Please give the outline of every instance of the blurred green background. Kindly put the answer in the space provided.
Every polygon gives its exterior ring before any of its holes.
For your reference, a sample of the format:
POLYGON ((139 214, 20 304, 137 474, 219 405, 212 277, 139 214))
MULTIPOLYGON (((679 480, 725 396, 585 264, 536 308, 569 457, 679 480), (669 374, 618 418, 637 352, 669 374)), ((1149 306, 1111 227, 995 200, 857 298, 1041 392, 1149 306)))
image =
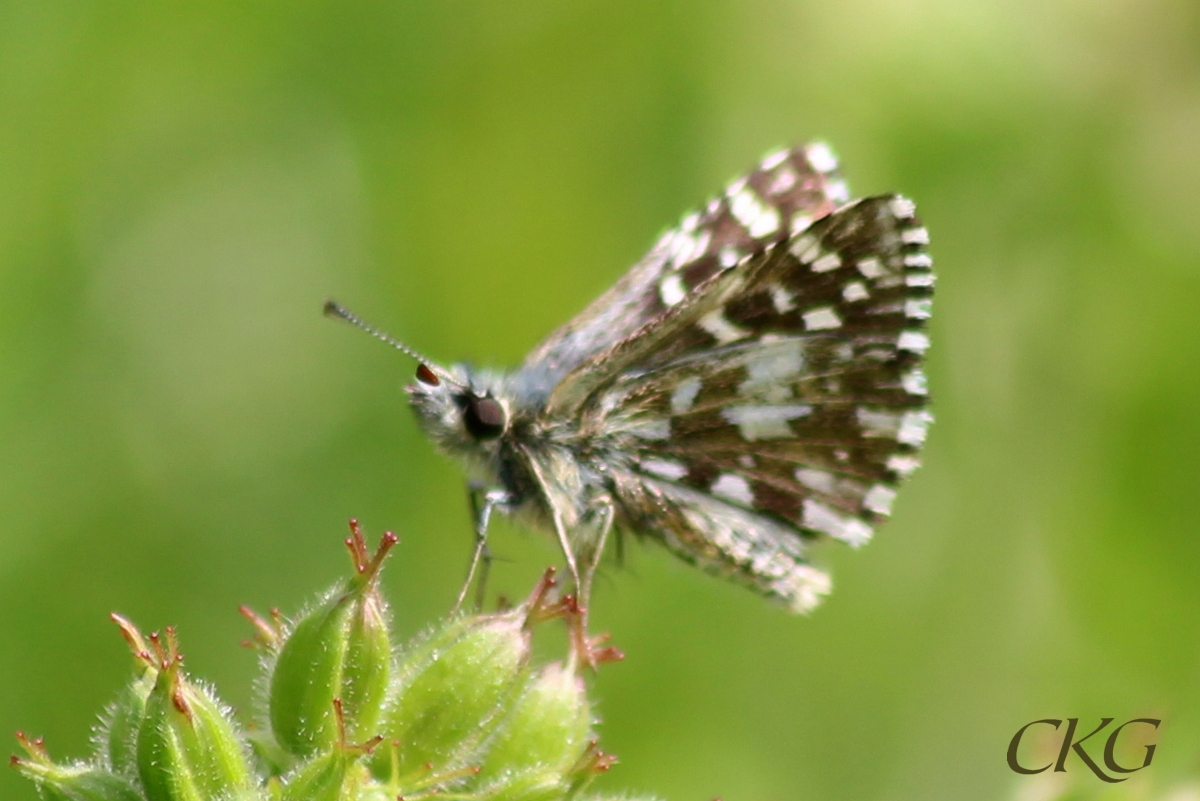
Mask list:
MULTIPOLYGON (((611 283, 673 222, 775 146, 822 136, 836 148, 855 194, 901 191, 918 200, 940 272, 930 373, 938 418, 920 471, 870 548, 827 550, 837 591, 811 618, 796 618, 643 546, 601 580, 594 619, 630 656, 597 679, 604 747, 622 757, 603 786, 651 790, 670 800, 1004 799, 1019 791, 1003 755, 1014 730, 1034 718, 1163 717, 1156 763, 1138 777, 1165 788, 1200 770, 1200 332, 1200 6, 1189 0, 550 1, 178 2, 1 0, 0 11, 0 730, 42 733, 56 756, 84 755, 90 722, 128 672, 129 658, 106 614, 118 609, 148 628, 178 624, 190 667, 245 709, 256 659, 236 646, 249 633, 236 605, 294 609, 346 569, 340 543, 349 516, 403 538, 385 578, 401 632, 413 633, 451 604, 471 545, 460 471, 423 442, 400 392, 414 364, 319 313, 330 295, 437 358, 509 365, 611 283)), ((557 553, 551 540, 500 524, 492 589, 519 597, 557 553)), ((0 798, 32 800, 33 787, 1 771, 0 798)))

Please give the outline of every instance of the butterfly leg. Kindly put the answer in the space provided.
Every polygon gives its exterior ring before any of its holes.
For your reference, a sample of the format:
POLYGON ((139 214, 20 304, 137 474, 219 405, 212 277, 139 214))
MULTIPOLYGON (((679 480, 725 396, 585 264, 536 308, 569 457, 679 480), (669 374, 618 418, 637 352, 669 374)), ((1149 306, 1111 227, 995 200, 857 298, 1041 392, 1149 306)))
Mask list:
POLYGON ((487 578, 492 558, 490 551, 487 547, 487 530, 492 512, 498 509, 502 510, 510 507, 513 501, 511 494, 504 490, 496 488, 488 490, 479 482, 469 482, 468 487, 468 495, 475 531, 475 547, 465 580, 451 612, 458 613, 478 572, 479 578, 476 589, 476 608, 482 608, 485 595, 487 578))
POLYGON ((590 604, 591 589, 609 534, 613 527, 615 512, 611 498, 603 497, 594 501, 586 526, 592 535, 582 552, 582 581, 579 585, 579 602, 585 614, 590 604))
MULTIPOLYGON (((572 569, 576 587, 576 607, 578 614, 576 625, 572 626, 573 647, 576 654, 595 670, 601 662, 622 658, 617 650, 601 646, 606 637, 593 638, 589 634, 588 624, 591 590, 608 536, 614 526, 615 510, 611 497, 600 497, 593 501, 576 530, 575 540, 577 544, 569 550, 564 545, 564 552, 572 569)), ((560 536, 560 541, 566 542, 565 537, 560 536)))
POLYGON ((572 532, 568 533, 566 525, 557 509, 553 512, 553 520, 556 533, 575 586, 576 603, 581 616, 577 629, 582 653, 589 654, 587 643, 587 621, 593 580, 609 533, 612 529, 615 516, 614 506, 610 498, 602 497, 593 501, 572 532))
POLYGON ((558 509, 554 508, 552 512, 552 516, 555 532, 569 570, 578 592, 581 587, 580 574, 574 547, 571 543, 566 526, 558 509))

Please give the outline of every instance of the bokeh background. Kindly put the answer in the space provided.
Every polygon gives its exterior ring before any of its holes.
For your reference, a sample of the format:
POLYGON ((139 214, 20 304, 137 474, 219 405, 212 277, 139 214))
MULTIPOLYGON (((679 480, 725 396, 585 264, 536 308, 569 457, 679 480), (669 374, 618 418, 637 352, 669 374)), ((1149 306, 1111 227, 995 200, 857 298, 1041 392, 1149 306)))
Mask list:
MULTIPOLYGON (((1189 0, 514 1, 204 2, 1 0, 0 42, 0 730, 43 733, 56 756, 84 755, 90 722, 126 675, 130 660, 106 613, 118 609, 149 628, 177 624, 192 670, 213 679, 235 706, 248 707, 255 664, 236 605, 293 609, 344 572, 345 519, 358 516, 373 535, 394 528, 403 539, 385 578, 401 632, 412 634, 451 605, 471 546, 460 472, 423 442, 401 394, 411 361, 319 314, 329 295, 438 358, 508 365, 615 280, 663 230, 774 146, 822 137, 835 146, 856 195, 900 190, 919 201, 940 274, 929 372, 938 416, 921 470, 870 548, 825 551, 837 591, 814 616, 799 619, 687 568, 652 546, 634 547, 599 587, 594 619, 630 657, 597 677, 604 746, 622 758, 601 786, 652 791, 670 800, 1003 799, 1042 792, 1016 781, 1003 756, 1014 730, 1034 718, 1163 717, 1156 762, 1135 781, 1165 792, 1200 772, 1200 218, 1200 6, 1189 0)), ((492 589, 518 597, 557 555, 550 539, 499 524, 492 589)), ((33 787, 0 770, 0 798, 32 800, 33 787)))

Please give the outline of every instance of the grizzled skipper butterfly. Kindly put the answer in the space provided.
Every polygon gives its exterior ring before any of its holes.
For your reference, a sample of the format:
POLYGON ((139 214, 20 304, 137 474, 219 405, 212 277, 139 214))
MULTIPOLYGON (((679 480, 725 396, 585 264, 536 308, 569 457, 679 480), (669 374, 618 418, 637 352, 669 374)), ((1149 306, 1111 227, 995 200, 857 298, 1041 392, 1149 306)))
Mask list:
POLYGON ((923 365, 934 283, 927 233, 906 197, 887 195, 851 201, 829 148, 820 143, 774 153, 662 238, 616 285, 542 343, 512 372, 438 366, 330 301, 325 312, 365 328, 419 360, 415 382, 406 388, 420 424, 439 448, 467 463, 477 542, 460 605, 480 563, 487 564, 486 533, 492 512, 504 512, 555 533, 584 607, 606 538, 614 529, 653 539, 706 572, 732 578, 798 612, 810 611, 830 589, 830 578, 805 559, 811 542, 829 537, 860 547, 891 510, 898 484, 913 471, 931 419, 923 365))

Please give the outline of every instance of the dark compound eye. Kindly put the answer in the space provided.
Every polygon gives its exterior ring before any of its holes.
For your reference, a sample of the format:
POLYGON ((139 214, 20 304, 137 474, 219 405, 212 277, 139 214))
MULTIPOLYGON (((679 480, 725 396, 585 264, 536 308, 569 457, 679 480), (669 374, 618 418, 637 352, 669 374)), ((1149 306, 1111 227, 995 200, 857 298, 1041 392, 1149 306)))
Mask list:
POLYGON ((463 418, 466 429, 474 437, 480 440, 496 438, 503 434, 506 424, 506 415, 503 405, 494 398, 469 395, 464 399, 463 410, 463 418))
POLYGON ((423 384, 434 387, 440 385, 440 378, 434 373, 432 369, 422 362, 418 367, 416 373, 417 380, 423 384))

